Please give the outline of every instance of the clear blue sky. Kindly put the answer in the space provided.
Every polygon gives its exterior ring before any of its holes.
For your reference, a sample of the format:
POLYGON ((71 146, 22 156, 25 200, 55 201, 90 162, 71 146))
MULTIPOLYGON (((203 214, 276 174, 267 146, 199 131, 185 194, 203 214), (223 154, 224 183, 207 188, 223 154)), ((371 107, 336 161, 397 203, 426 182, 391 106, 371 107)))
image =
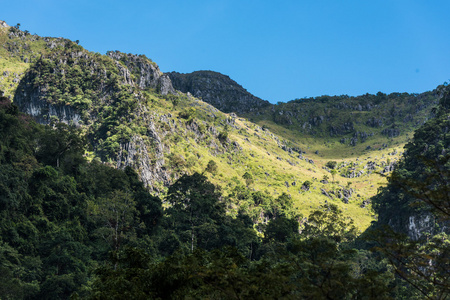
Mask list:
POLYGON ((254 95, 272 102, 287 101, 297 98, 324 95, 356 95, 379 92, 421 92, 430 90, 450 79, 450 0, 384 0, 379 1, 349 0, 268 1, 264 0, 157 0, 100 1, 96 0, 63 1, 59 0, 21 0, 2 3, 0 13, 0 20, 5 20, 10 26, 21 22, 21 29, 44 36, 63 37, 80 41, 80 45, 91 51, 106 53, 109 49, 138 54, 144 54, 158 64, 163 72, 174 71, 185 73, 197 70, 213 70, 228 75, 254 95))

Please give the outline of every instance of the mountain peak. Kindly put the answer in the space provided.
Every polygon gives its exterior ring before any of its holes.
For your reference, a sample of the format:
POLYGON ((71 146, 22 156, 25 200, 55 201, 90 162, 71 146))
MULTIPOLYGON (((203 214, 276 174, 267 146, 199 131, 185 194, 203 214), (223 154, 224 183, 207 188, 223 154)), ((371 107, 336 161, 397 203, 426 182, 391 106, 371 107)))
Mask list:
POLYGON ((227 113, 234 112, 239 113, 246 113, 271 104, 267 101, 259 98, 253 95, 228 76, 217 72, 203 70, 185 74, 176 72, 166 73, 170 78, 175 89, 179 90, 185 93, 189 92, 196 97, 214 106, 220 110, 227 113))

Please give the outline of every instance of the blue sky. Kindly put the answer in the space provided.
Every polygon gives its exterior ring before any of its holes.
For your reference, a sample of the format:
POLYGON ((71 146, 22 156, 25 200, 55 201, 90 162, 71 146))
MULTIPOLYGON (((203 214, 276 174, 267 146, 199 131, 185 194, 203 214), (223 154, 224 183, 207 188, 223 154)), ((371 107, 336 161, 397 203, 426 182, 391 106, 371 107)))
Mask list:
POLYGON ((20 0, 1 5, 0 20, 5 20, 10 26, 21 22, 21 29, 44 36, 63 37, 80 41, 80 45, 91 51, 102 53, 113 50, 145 55, 157 63, 163 72, 174 71, 185 73, 197 70, 212 70, 228 75, 253 94, 274 103, 305 97, 325 95, 356 95, 379 92, 422 92, 430 90, 450 79, 450 20, 448 16, 450 1, 382 0, 363 1, 329 0, 288 1, 216 0, 100 1, 20 0))

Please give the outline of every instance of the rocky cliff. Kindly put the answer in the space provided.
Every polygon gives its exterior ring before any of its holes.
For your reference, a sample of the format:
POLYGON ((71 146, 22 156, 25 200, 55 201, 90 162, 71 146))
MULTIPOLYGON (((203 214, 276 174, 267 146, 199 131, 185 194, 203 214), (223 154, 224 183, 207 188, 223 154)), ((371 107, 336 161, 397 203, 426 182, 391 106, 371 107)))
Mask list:
MULTIPOLYGON (((213 157, 227 153, 230 158, 238 151, 242 151, 242 147, 228 137, 228 132, 239 129, 234 120, 210 105, 175 90, 169 77, 161 72, 156 64, 142 55, 127 54, 116 51, 102 55, 85 50, 75 42, 60 38, 44 38, 27 35, 15 27, 5 38, 8 53, 23 52, 23 48, 40 47, 40 56, 33 58, 33 62, 28 64, 24 73, 17 81, 13 101, 22 111, 31 115, 40 123, 49 124, 60 121, 83 128, 92 146, 92 156, 118 168, 133 167, 147 187, 155 191, 161 191, 180 176, 193 168, 203 170, 203 162, 198 160, 206 154, 213 157), (185 152, 191 146, 198 150, 185 152)), ((29 55, 37 55, 36 51, 29 55)))
POLYGON ((109 51, 107 55, 117 61, 121 62, 133 76, 133 81, 139 88, 144 89, 150 88, 155 89, 159 94, 166 95, 170 93, 175 93, 172 83, 168 75, 161 72, 158 65, 143 55, 126 54, 118 51, 109 51))
MULTIPOLYGON (((138 170, 141 180, 152 189, 156 184, 169 185, 171 171, 165 168, 166 161, 164 155, 166 151, 161 136, 162 131, 153 120, 153 114, 146 109, 144 90, 152 90, 159 95, 166 95, 175 93, 169 77, 160 72, 158 66, 145 57, 117 52, 110 52, 105 56, 87 51, 70 40, 58 38, 39 38, 39 41, 44 43, 40 57, 32 63, 18 83, 13 101, 24 112, 31 115, 42 125, 57 121, 84 127, 87 132, 95 153, 100 158, 120 168, 131 166, 138 170), (138 121, 145 129, 135 130, 138 121)), ((9 35, 9 45, 21 46, 16 40, 20 37, 26 45, 33 42, 31 38, 16 28, 13 35, 9 35)))
POLYGON ((329 176, 331 172, 322 168, 328 158, 323 156, 328 147, 333 151, 335 146, 327 141, 318 151, 309 147, 309 141, 299 141, 311 133, 322 134, 340 147, 361 143, 372 138, 372 130, 382 131, 385 126, 392 126, 399 117, 409 119, 410 112, 404 112, 408 101, 413 105, 406 107, 421 113, 427 110, 430 97, 410 95, 388 97, 369 95, 359 97, 326 97, 277 105, 273 105, 252 95, 228 77, 218 73, 206 71, 189 74, 163 74, 155 63, 143 55, 127 54, 115 51, 103 55, 85 50, 75 42, 61 38, 50 38, 31 35, 14 27, 0 27, 0 39, 5 42, 0 46, 0 62, 11 65, 1 71, 0 88, 9 87, 14 103, 41 123, 48 124, 59 121, 80 126, 90 141, 89 158, 120 168, 133 167, 147 186, 154 191, 160 191, 185 173, 203 172, 210 161, 216 162, 219 171, 211 178, 225 189, 231 190, 243 181, 243 174, 250 173, 254 179, 251 189, 268 192, 277 197, 282 193, 287 193, 305 209, 311 209, 329 197, 337 200, 340 205, 354 208, 347 211, 357 211, 362 224, 370 223, 372 216, 367 211, 370 196, 374 194, 377 186, 368 184, 376 172, 391 172, 393 163, 388 163, 386 155, 391 145, 379 143, 376 149, 382 157, 367 158, 367 163, 357 162, 353 154, 348 162, 340 162, 337 175, 357 185, 359 190, 351 193, 348 187, 340 186, 334 195, 326 180, 318 181, 323 176, 329 176), (200 97, 227 111, 234 111, 264 122, 259 126, 234 114, 226 115, 213 106, 193 97, 189 93, 200 97), (306 181, 312 183, 307 192, 301 188, 306 181), (281 126, 271 128, 271 120, 281 126), (323 195, 321 188, 330 196, 323 195), (390 100, 397 99, 394 106, 390 100), (345 145, 338 144, 341 138, 345 145), (189 92, 184 94, 176 89, 189 92), (287 133, 284 139, 279 136, 287 133), (278 130, 278 135, 271 131, 278 130))
POLYGON ((257 111, 263 107, 268 107, 270 103, 251 94, 240 85, 227 76, 217 72, 209 71, 196 71, 196 72, 185 74, 175 72, 167 73, 172 81, 174 88, 185 93, 189 92, 194 96, 212 105, 222 111, 227 113, 232 112, 239 114, 247 113, 253 111, 257 111))

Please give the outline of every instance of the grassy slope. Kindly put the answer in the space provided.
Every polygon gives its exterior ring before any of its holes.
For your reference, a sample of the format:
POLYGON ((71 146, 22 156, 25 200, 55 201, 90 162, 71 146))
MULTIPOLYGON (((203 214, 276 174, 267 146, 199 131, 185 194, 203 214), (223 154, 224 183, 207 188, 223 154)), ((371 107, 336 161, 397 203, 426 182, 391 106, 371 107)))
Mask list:
MULTIPOLYGON (((346 214, 354 219, 357 226, 362 230, 366 228, 375 217, 369 205, 364 208, 361 207, 362 202, 375 195, 379 186, 386 183, 386 178, 375 173, 351 179, 336 175, 336 183, 323 184, 319 182, 325 174, 331 179, 331 174, 326 170, 322 168, 329 160, 335 160, 339 163, 344 162, 361 162, 357 170, 362 170, 365 163, 369 161, 374 161, 381 165, 389 158, 392 162, 399 158, 406 136, 398 137, 393 146, 379 151, 365 151, 365 146, 360 145, 354 148, 350 148, 337 142, 324 145, 312 138, 303 139, 298 137, 298 145, 308 153, 303 155, 313 160, 314 164, 298 158, 298 153, 290 154, 279 147, 284 141, 269 131, 264 131, 260 126, 239 117, 236 121, 236 128, 230 128, 229 136, 232 141, 236 141, 243 149, 236 152, 228 152, 214 156, 209 147, 195 142, 193 139, 185 140, 172 146, 172 151, 183 155, 185 159, 201 157, 193 166, 193 170, 202 171, 210 159, 215 160, 218 165, 218 173, 214 175, 208 174, 211 181, 223 187, 226 192, 235 186, 233 177, 244 183, 242 177, 245 172, 249 172, 254 176, 255 182, 248 188, 261 191, 266 191, 271 195, 276 197, 285 192, 292 196, 296 206, 303 215, 307 216, 309 212, 325 204, 326 201, 334 203, 341 207, 346 214), (355 191, 349 203, 345 204, 335 197, 332 201, 321 193, 322 188, 328 191, 338 187, 339 185, 346 186, 349 181, 355 191), (301 190, 302 183, 307 180, 312 181, 312 186, 307 193, 301 190), (307 148, 319 150, 319 155, 315 154, 307 148), (395 149, 397 154, 389 156, 395 149), (295 187, 291 184, 296 181, 295 187), (291 165, 288 160, 296 165, 291 165), (290 186, 285 186, 287 181, 290 186)), ((281 127, 285 134, 292 133, 281 127)), ((203 107, 208 108, 207 104, 202 103, 203 107)), ((219 124, 218 128, 222 128, 219 124)))
POLYGON ((21 31, 17 31, 18 36, 13 39, 8 38, 10 28, 0 28, 0 88, 4 93, 5 96, 12 98, 18 83, 22 78, 30 66, 30 63, 34 62, 40 55, 47 52, 48 50, 45 46, 46 43, 43 38, 36 35, 25 34, 21 31))
MULTIPOLYGON (((171 114, 169 118, 182 126, 172 133, 166 133, 164 143, 171 150, 166 152, 167 168, 174 170, 176 166, 171 162, 170 153, 180 155, 184 161, 181 166, 189 172, 197 171, 202 172, 210 159, 215 160, 218 165, 217 175, 208 174, 212 182, 221 186, 226 195, 235 185, 236 180, 244 183, 242 176, 246 171, 252 173, 256 181, 248 188, 267 192, 275 197, 285 192, 292 196, 296 207, 304 216, 327 201, 337 204, 350 216, 355 219, 356 225, 363 231, 375 217, 369 205, 365 208, 360 207, 362 201, 374 195, 379 185, 386 182, 385 178, 375 174, 349 179, 338 176, 335 179, 345 186, 349 181, 356 191, 348 204, 344 204, 340 199, 332 200, 321 194, 320 188, 328 190, 335 188, 337 184, 323 184, 319 182, 325 174, 331 178, 330 173, 322 168, 328 160, 362 162, 369 160, 386 161, 389 153, 396 149, 400 150, 407 138, 406 134, 394 139, 389 148, 379 151, 364 151, 366 145, 362 144, 352 147, 340 144, 337 139, 318 139, 310 135, 297 133, 266 120, 259 120, 260 125, 266 124, 276 136, 268 131, 263 131, 261 127, 245 119, 236 119, 235 128, 228 126, 230 140, 235 141, 242 147, 241 151, 234 149, 229 145, 224 145, 228 150, 221 146, 219 153, 212 152, 211 143, 221 144, 214 135, 207 131, 201 139, 187 129, 189 121, 178 117, 179 113, 185 109, 192 106, 196 108, 195 119, 197 123, 204 123, 206 127, 214 126, 218 132, 223 131, 228 115, 216 111, 207 104, 184 96, 182 103, 176 106, 156 93, 147 93, 145 106, 156 117, 171 114), (293 143, 305 151, 304 156, 314 160, 314 164, 298 158, 298 154, 291 155, 278 146, 284 143, 293 143), (301 190, 302 183, 307 180, 313 182, 310 191, 306 192, 301 190), (214 111, 215 118, 211 117, 211 111, 214 111), (316 150, 320 151, 318 155, 314 154, 316 150), (286 161, 291 160, 292 165, 286 161)), ((0 36, 0 75, 7 71, 9 75, 3 77, 0 82, 0 89, 4 90, 7 96, 12 96, 17 85, 13 78, 20 79, 31 64, 23 62, 27 56, 31 61, 41 53, 50 52, 44 39, 31 35, 17 37, 12 40, 7 37, 7 32, 4 28, 0 36), (8 44, 13 42, 20 45, 13 51, 8 50, 8 44)), ((159 129, 162 133, 166 125, 161 122, 159 129)), ((399 157, 397 156, 388 156, 392 160, 399 157)))

